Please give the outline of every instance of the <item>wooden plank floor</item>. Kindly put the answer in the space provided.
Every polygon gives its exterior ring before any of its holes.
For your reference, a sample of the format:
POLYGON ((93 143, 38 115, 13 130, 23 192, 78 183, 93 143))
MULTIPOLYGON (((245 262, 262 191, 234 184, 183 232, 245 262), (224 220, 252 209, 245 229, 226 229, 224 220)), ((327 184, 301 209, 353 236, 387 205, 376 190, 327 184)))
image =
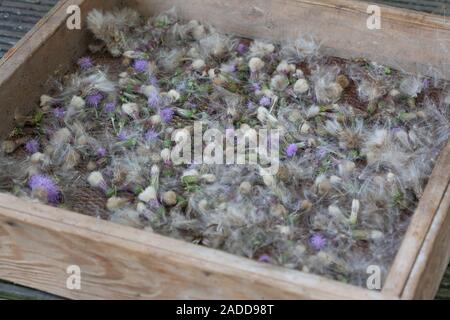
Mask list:
POLYGON ((0 0, 0 57, 29 30, 47 13, 58 0, 0 0))
MULTIPOLYGON (((11 47, 49 10, 59 0, 0 0, 0 57, 11 47)), ((450 0, 375 0, 370 3, 378 3, 438 14, 449 15, 450 11, 450 0)), ((0 299, 57 299, 59 298, 45 293, 8 283, 0 281, 0 299)), ((438 293, 436 299, 450 299, 450 265, 443 279, 438 293)))
POLYGON ((0 281, 0 300, 4 299, 7 300, 57 300, 61 299, 61 298, 42 292, 5 282, 0 281))
POLYGON ((400 7, 402 8, 406 8, 414 10, 427 12, 436 14, 447 15, 450 13, 450 0, 375 0, 371 2, 377 3, 400 7))

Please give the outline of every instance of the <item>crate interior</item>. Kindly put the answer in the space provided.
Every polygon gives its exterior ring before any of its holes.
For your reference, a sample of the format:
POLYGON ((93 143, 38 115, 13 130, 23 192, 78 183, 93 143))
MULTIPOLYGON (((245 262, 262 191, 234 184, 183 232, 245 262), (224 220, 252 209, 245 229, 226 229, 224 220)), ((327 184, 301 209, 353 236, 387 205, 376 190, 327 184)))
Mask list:
MULTIPOLYGON (((44 79, 48 78, 48 75, 56 73, 63 74, 74 70, 74 61, 86 53, 88 44, 92 43, 92 36, 85 28, 70 36, 64 28, 59 28, 52 40, 45 44, 35 53, 37 59, 47 63, 47 65, 35 65, 32 58, 15 72, 21 72, 24 77, 17 81, 17 77, 10 83, 3 84, 7 89, 2 88, 1 95, 15 87, 14 92, 27 89, 28 95, 15 94, 6 97, 6 101, 15 101, 7 104, 5 116, 11 124, 13 118, 23 117, 37 106, 29 101, 38 101, 41 94, 47 91, 48 85, 44 79), (65 41, 67 45, 63 55, 54 48, 60 47, 60 41, 65 41), (14 110, 9 106, 20 106, 19 109, 14 110), (38 82, 38 86, 29 84, 38 82), (59 38, 56 42, 54 37, 59 38)), ((260 18, 261 13, 260 9, 250 5, 246 14, 255 15, 260 24, 248 31, 247 26, 235 23, 230 28, 227 19, 219 19, 215 14, 219 16, 225 11, 229 11, 227 18, 240 19, 239 13, 234 11, 231 5, 223 4, 216 13, 211 13, 211 8, 207 6, 200 8, 194 5, 192 11, 188 5, 184 6, 182 17, 188 17, 193 16, 198 19, 204 18, 210 20, 215 21, 226 29, 249 37, 249 32, 265 39, 268 33, 272 32, 273 17, 260 18)), ((136 1, 125 4, 134 7, 148 15, 152 14, 155 10, 160 11, 170 8, 173 4, 172 2, 154 1, 149 5, 149 1, 136 1)), ((275 32, 268 37, 272 38, 286 28, 285 22, 279 25, 275 22, 275 32)), ((95 0, 86 4, 86 10, 99 6, 95 0)), ((9 133, 11 128, 4 126, 2 134, 9 133)), ((337 48, 338 55, 342 55, 342 48, 337 48)), ((336 51, 328 48, 328 52, 332 53, 336 51)), ((294 31, 288 30, 289 35, 294 31)), ((112 3, 109 7, 116 7, 112 3)), ((269 5, 264 1, 264 6, 269 5)), ((120 0, 118 4, 123 5, 120 0)), ((359 54, 358 49, 354 49, 359 54)), ((405 55, 405 60, 409 59, 405 55)))

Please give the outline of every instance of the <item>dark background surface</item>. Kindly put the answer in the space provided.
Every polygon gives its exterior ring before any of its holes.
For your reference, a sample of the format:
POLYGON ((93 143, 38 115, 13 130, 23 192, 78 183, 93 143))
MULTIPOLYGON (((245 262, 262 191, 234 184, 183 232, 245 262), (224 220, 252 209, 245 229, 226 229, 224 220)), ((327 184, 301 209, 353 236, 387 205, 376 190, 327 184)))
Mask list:
MULTIPOLYGON (((47 13, 58 0, 0 0, 0 58, 10 48, 27 32, 34 26, 39 19, 47 13)), ((390 5, 448 16, 450 11, 450 0, 378 0, 370 2, 390 5)), ((56 297, 40 292, 0 281, 0 299, 55 299, 56 297)), ((440 287, 437 297, 439 299, 450 299, 450 268, 448 268, 440 287)))
POLYGON ((0 57, 28 31, 34 26, 39 19, 47 13, 58 0, 0 0, 0 57))

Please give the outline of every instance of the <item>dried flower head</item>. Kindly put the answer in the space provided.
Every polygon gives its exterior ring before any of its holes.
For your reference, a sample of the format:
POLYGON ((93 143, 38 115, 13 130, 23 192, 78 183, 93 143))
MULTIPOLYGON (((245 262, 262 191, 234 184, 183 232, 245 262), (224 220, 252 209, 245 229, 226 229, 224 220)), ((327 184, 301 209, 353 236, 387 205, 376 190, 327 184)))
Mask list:
POLYGON ((149 142, 153 141, 157 138, 159 134, 153 129, 149 129, 148 132, 147 130, 144 136, 145 141, 149 142))
POLYGON ((93 67, 94 65, 92 58, 88 57, 81 57, 77 62, 78 65, 81 69, 86 70, 87 70, 93 67))
POLYGON ((124 141, 128 140, 131 136, 130 130, 125 128, 124 128, 118 133, 117 137, 119 140, 120 141, 124 141))
POLYGON ((118 57, 128 50, 130 50, 132 43, 135 39, 129 31, 133 28, 137 28, 140 23, 140 18, 137 12, 128 8, 123 9, 110 12, 105 12, 95 9, 89 12, 87 19, 88 28, 92 31, 96 38, 101 40, 106 46, 108 50, 114 57, 118 57))
POLYGON ((66 113, 65 109, 61 107, 56 107, 58 108, 53 109, 53 115, 57 118, 61 119, 62 117, 63 119, 66 113))
POLYGON ((259 262, 268 263, 270 262, 270 257, 266 254, 262 254, 264 255, 261 255, 258 259, 259 262))
POLYGON ((316 250, 319 251, 323 249, 326 245, 327 242, 325 237, 321 234, 319 233, 315 233, 315 234, 311 236, 310 241, 311 246, 316 250))
POLYGON ((117 106, 115 102, 108 102, 104 105, 103 110, 103 112, 106 113, 112 113, 116 110, 116 106, 117 106))
POLYGON ((401 92, 411 97, 417 97, 418 94, 422 91, 424 86, 424 82, 420 79, 416 77, 410 77, 403 79, 402 81, 399 88, 401 92))
POLYGON ((139 73, 143 73, 147 71, 149 62, 146 60, 135 60, 133 64, 133 68, 135 71, 139 73))
POLYGON ((295 156, 298 150, 298 148, 296 144, 290 144, 286 147, 285 152, 285 153, 287 157, 291 157, 295 156))
POLYGON ((149 94, 148 99, 148 106, 152 108, 156 108, 160 105, 161 101, 161 98, 157 90, 154 90, 149 94))
POLYGON ((266 96, 264 96, 260 99, 259 104, 260 106, 264 106, 265 107, 270 106, 272 102, 271 100, 272 99, 266 96))
POLYGON ((275 49, 275 47, 273 44, 257 40, 256 40, 254 41, 253 41, 249 49, 250 53, 252 57, 259 57, 261 58, 265 56, 273 53, 275 49))
POLYGON ((40 145, 38 140, 36 139, 31 139, 25 144, 25 148, 28 153, 33 154, 39 151, 40 145))
POLYGON ((294 85, 294 92, 300 94, 302 94, 308 91, 309 89, 309 85, 307 81, 308 80, 303 79, 298 79, 294 85))
POLYGON ((96 155, 99 157, 104 157, 107 155, 107 151, 106 148, 102 147, 98 147, 96 151, 96 155))
POLYGON ((250 59, 249 63, 249 67, 251 72, 254 73, 261 71, 264 68, 265 64, 260 58, 254 57, 250 59))
POLYGON ((98 92, 93 92, 86 96, 86 104, 91 107, 96 107, 100 104, 103 99, 104 98, 102 93, 98 92))
POLYGON ((241 44, 240 42, 236 48, 236 50, 239 54, 243 55, 246 54, 249 49, 248 45, 245 44, 241 42, 241 44))
POLYGON ((172 121, 174 116, 174 112, 173 108, 169 107, 165 108, 160 111, 160 116, 163 122, 168 123, 172 121))
POLYGON ((57 185, 49 176, 43 175, 37 174, 39 175, 33 175, 30 179, 28 184, 34 195, 35 194, 41 198, 45 198, 48 203, 57 203, 60 199, 60 193, 59 189, 57 185))
POLYGON ((88 183, 93 187, 99 188, 104 191, 108 190, 107 189, 107 184, 103 177, 102 173, 98 171, 96 171, 91 173, 90 173, 87 179, 88 183))
POLYGON ((283 91, 288 87, 289 83, 289 82, 288 78, 284 75, 278 74, 279 75, 275 75, 271 80, 270 85, 272 89, 279 91, 283 91))

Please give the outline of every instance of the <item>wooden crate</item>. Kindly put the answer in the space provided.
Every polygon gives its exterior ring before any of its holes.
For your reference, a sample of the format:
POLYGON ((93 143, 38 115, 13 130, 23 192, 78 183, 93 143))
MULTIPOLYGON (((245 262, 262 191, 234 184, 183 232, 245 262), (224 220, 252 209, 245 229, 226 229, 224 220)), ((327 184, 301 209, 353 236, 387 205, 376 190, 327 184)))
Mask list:
MULTIPOLYGON (((160 299, 199 298, 230 299, 394 299, 433 298, 450 257, 450 142, 440 155, 418 207, 381 291, 374 291, 345 284, 318 276, 260 263, 222 252, 47 206, 29 202, 4 194, 0 194, 0 278, 68 298, 108 299, 131 298, 160 299), (79 265, 82 271, 81 290, 69 290, 66 286, 67 275, 66 270, 69 265, 79 265)), ((367 2, 336 0, 247 0, 135 0, 131 1, 63 0, 0 61, 0 106, 2 118, 0 134, 4 135, 12 129, 14 114, 29 113, 45 89, 43 85, 50 75, 67 72, 75 59, 86 52, 90 36, 83 22, 81 30, 68 30, 66 26, 66 10, 69 5, 79 5, 84 18, 92 8, 110 8, 125 5, 135 7, 145 14, 153 14, 176 5, 185 19, 193 18, 213 24, 220 30, 250 37, 261 37, 276 40, 285 40, 307 34, 319 39, 330 54, 343 57, 361 56, 414 73, 429 74, 432 66, 439 71, 439 77, 450 79, 450 27, 442 17, 387 7, 381 7, 382 30, 367 30, 367 2)))

